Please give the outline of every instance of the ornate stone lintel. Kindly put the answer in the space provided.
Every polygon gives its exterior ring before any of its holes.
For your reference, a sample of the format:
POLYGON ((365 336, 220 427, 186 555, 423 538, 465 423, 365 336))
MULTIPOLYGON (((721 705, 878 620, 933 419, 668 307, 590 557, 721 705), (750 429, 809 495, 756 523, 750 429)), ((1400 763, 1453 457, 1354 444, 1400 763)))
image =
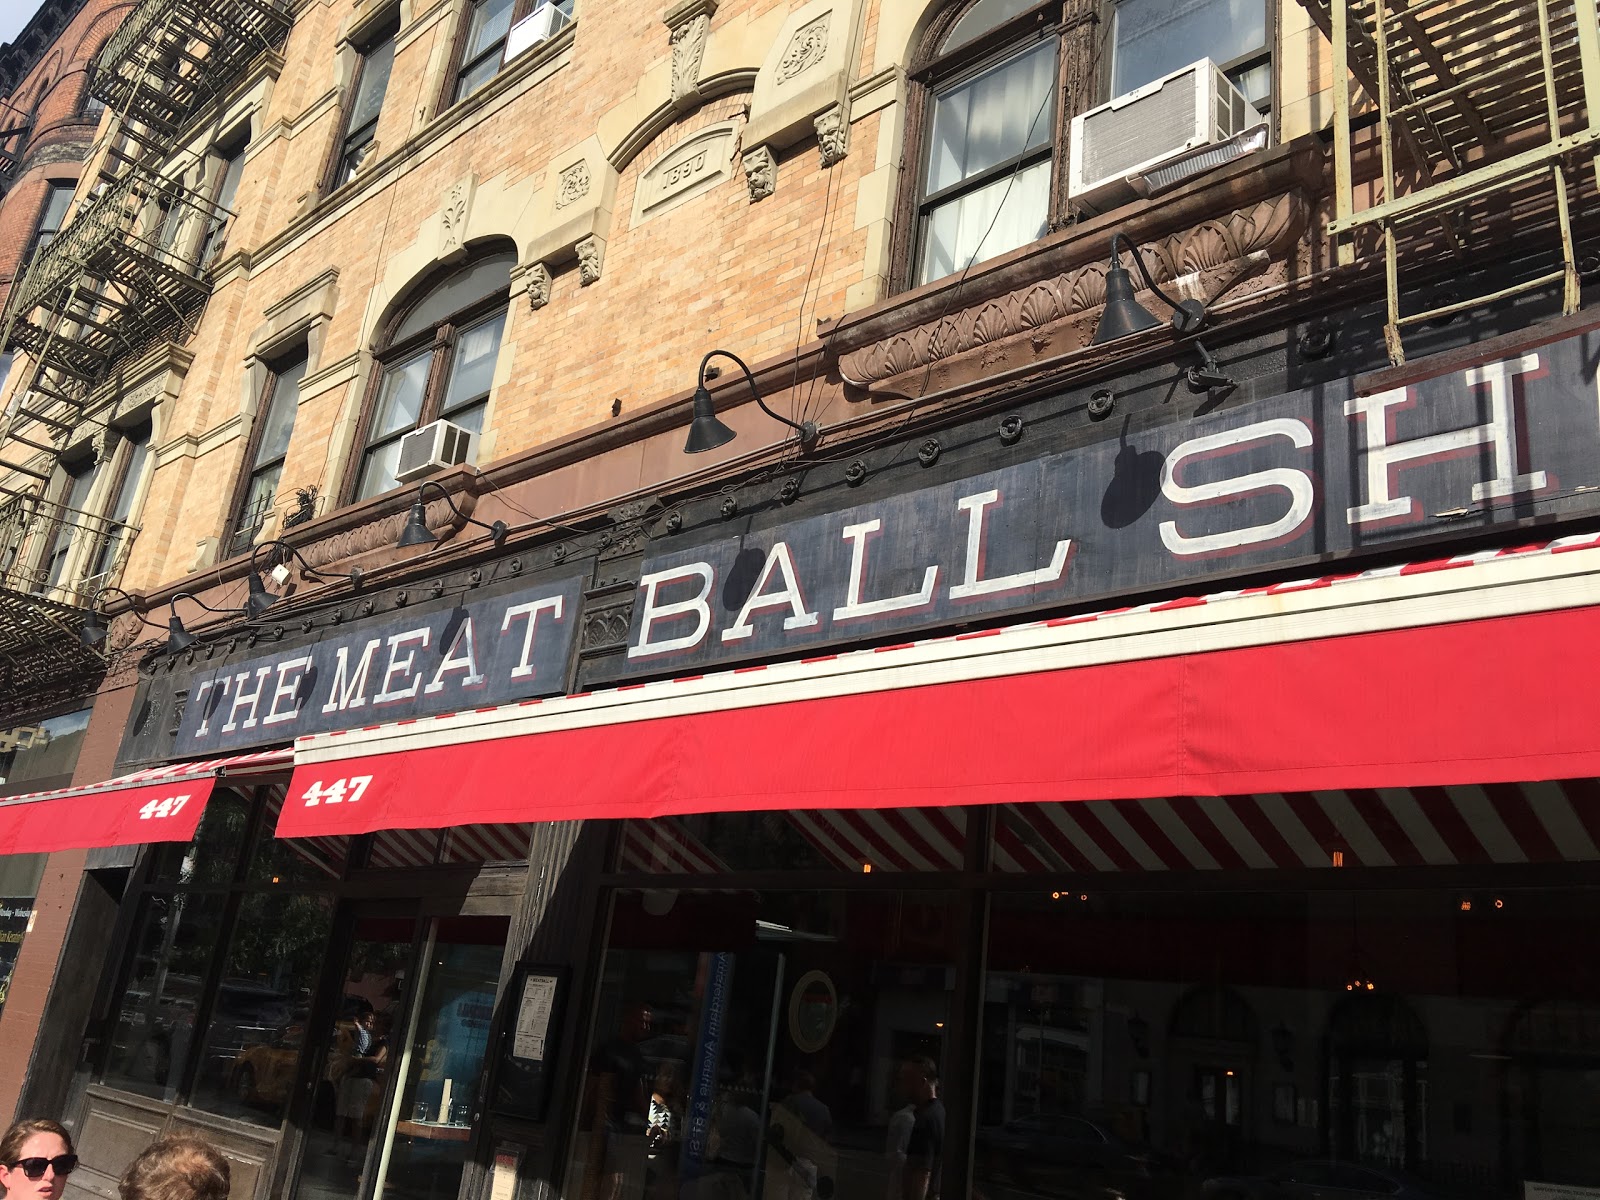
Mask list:
POLYGON ((741 163, 747 179, 751 203, 755 203, 772 195, 776 188, 777 166, 771 147, 760 145, 745 153, 741 163))
POLYGON ((712 14, 716 8, 715 0, 696 0, 691 5, 680 5, 668 14, 667 23, 670 31, 671 59, 671 97, 675 106, 686 110, 698 103, 700 96, 698 81, 712 14))
POLYGON ((530 309, 536 311, 549 303, 551 295, 552 277, 548 267, 542 262, 537 262, 528 267, 525 274, 530 309))
POLYGON ((580 240, 575 247, 581 284, 587 286, 597 281, 601 275, 604 250, 604 242, 593 235, 580 240))
POLYGON ((842 106, 837 104, 824 111, 815 118, 822 168, 828 168, 843 160, 848 155, 849 123, 842 106))

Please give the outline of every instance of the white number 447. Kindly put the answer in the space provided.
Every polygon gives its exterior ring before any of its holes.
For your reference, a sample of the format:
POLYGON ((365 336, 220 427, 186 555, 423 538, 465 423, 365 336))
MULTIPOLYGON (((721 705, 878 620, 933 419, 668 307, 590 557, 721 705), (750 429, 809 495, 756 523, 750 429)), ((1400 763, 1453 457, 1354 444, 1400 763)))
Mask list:
POLYGON ((139 810, 139 819, 160 819, 172 816, 179 812, 185 805, 190 797, 187 793, 150 801, 139 810))
POLYGON ((372 780, 372 776, 354 776, 346 778, 339 778, 325 784, 320 780, 313 781, 302 794, 301 798, 305 806, 309 807, 321 804, 333 804, 359 801, 372 780))

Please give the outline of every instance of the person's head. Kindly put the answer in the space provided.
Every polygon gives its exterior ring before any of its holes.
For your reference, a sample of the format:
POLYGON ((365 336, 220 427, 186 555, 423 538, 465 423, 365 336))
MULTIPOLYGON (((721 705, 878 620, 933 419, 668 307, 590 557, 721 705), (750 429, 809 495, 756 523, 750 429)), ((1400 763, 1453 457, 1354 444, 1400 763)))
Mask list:
POLYGON ((918 1056, 906 1060, 900 1068, 899 1081, 903 1094, 919 1108, 937 1096, 939 1076, 936 1064, 930 1058, 918 1056))
POLYGON ((59 1200, 64 1190, 67 1175, 76 1167, 77 1163, 71 1136, 63 1126, 51 1120, 25 1120, 13 1124, 0 1139, 0 1188, 7 1200, 59 1200))
POLYGON ((363 1029, 370 1031, 373 1029, 376 1022, 376 1015, 374 1011, 369 1008, 358 1013, 355 1017, 355 1023, 363 1029))
POLYGON ((121 1200, 227 1200, 230 1186, 230 1171, 227 1161, 217 1149, 201 1139, 186 1137, 171 1137, 158 1140, 142 1152, 130 1165, 117 1185, 121 1200))
POLYGON ((628 1042, 635 1043, 645 1040, 651 1035, 653 1024, 653 1013, 651 1007, 644 1003, 632 1003, 624 1010, 620 1030, 621 1037, 628 1042))

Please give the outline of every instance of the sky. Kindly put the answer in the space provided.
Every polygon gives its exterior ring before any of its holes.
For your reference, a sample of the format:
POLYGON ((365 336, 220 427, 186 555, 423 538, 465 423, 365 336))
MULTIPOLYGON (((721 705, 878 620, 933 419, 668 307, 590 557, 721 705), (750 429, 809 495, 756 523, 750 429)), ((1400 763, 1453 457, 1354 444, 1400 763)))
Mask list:
POLYGON ((0 0, 0 44, 13 40, 38 8, 38 0, 0 0))

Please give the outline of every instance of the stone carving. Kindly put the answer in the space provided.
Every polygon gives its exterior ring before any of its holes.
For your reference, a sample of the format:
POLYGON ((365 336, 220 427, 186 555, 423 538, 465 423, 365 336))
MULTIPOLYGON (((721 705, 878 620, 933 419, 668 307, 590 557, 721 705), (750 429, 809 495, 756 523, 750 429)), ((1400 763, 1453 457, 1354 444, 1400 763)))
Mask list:
POLYGON ((652 217, 711 189, 731 176, 733 168, 733 147, 739 127, 733 122, 725 122, 698 131, 670 149, 640 174, 636 192, 633 225, 652 217))
POLYGON ((847 156, 849 126, 844 116, 842 106, 835 104, 817 116, 814 122, 817 133, 822 167, 827 168, 841 161, 847 156))
MULTIPOLYGON (((841 370, 846 377, 862 383, 876 382, 1092 310, 1104 303, 1106 263, 1097 257, 1095 261, 1072 267, 1041 281, 894 334, 841 356, 841 370)), ((1235 263, 1259 252, 1280 255, 1308 228, 1309 206, 1303 196, 1289 192, 1139 247, 1154 277, 1161 282, 1235 263)))
POLYGON ((558 193, 555 202, 555 208, 559 210, 570 205, 588 194, 591 186, 591 177, 587 161, 581 160, 562 170, 560 174, 558 193))
POLYGON ((775 83, 781 85, 821 62, 827 51, 831 11, 821 15, 795 31, 780 61, 775 74, 775 83))
POLYGON ((588 610, 583 616, 581 649, 586 651, 620 646, 626 644, 631 624, 633 601, 631 593, 623 604, 588 610))
POLYGON ((591 236, 583 239, 576 244, 576 251, 581 285, 587 286, 595 282, 600 278, 603 252, 601 243, 598 238, 591 236))
POLYGON ((530 308, 535 311, 547 305, 551 298, 552 277, 548 267, 541 261, 529 267, 526 274, 528 297, 530 308))
POLYGON ((700 13, 672 29, 670 37, 671 51, 671 84, 673 101, 677 101, 697 92, 697 83, 706 42, 710 18, 707 13, 700 13))
POLYGON ((441 252, 448 252, 461 248, 464 244, 470 197, 470 187, 466 181, 458 181, 447 190, 441 212, 441 252))
POLYGON ((774 155, 768 146, 762 145, 744 154, 741 163, 747 179, 751 203, 757 202, 772 195, 775 191, 777 166, 774 155))

